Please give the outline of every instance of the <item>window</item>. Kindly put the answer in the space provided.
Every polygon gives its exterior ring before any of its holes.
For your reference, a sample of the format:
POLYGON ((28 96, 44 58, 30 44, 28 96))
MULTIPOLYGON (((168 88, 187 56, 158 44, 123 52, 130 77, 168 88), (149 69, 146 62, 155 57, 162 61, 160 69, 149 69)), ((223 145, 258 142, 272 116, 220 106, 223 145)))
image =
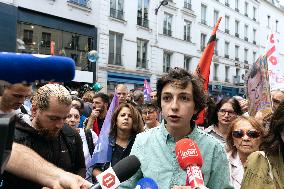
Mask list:
POLYGON ((253 29, 253 43, 256 44, 256 29, 253 29))
POLYGON ((248 16, 248 2, 245 2, 244 12, 245 16, 248 16))
POLYGON ((214 11, 214 17, 213 24, 215 25, 216 24, 219 17, 219 11, 215 10, 214 11))
POLYGON ((24 35, 23 40, 25 43, 26 44, 32 44, 33 42, 33 30, 24 30, 24 35))
POLYGON ((219 44, 218 46, 219 42, 219 39, 217 37, 216 40, 214 51, 214 54, 217 55, 218 55, 218 48, 219 44))
POLYGON ((184 69, 188 71, 190 71, 190 67, 191 61, 192 58, 190 57, 186 57, 185 55, 184 60, 184 69))
POLYGON ((275 31, 278 32, 278 20, 276 20, 276 24, 275 31))
POLYGON ((51 33, 42 32, 42 36, 41 45, 44 47, 50 47, 51 37, 51 33))
POLYGON ((229 42, 225 41, 225 58, 229 58, 229 42))
POLYGON ((118 33, 112 32, 110 32, 109 35, 109 64, 118 65, 122 65, 122 53, 121 55, 122 49, 122 41, 123 35, 118 33))
POLYGON ((248 49, 245 48, 244 51, 244 62, 247 63, 248 63, 248 49))
POLYGON ((267 19, 267 27, 270 28, 270 16, 268 14, 267 19))
POLYGON ((235 9, 238 13, 239 9, 239 0, 235 0, 235 9))
POLYGON ((248 25, 245 25, 244 28, 244 40, 247 41, 248 41, 248 25))
POLYGON ((201 4, 201 23, 206 25, 207 24, 206 21, 206 16, 207 12, 206 14, 207 10, 207 6, 203 4, 201 4))
POLYGON ((184 20, 184 40, 189 41, 191 41, 191 22, 186 20, 184 20))
POLYGON ((256 52, 254 50, 253 55, 253 62, 257 61, 256 60, 256 52))
POLYGON ((202 52, 205 48, 206 40, 206 34, 201 33, 203 34, 201 34, 200 47, 200 48, 202 52))
POLYGON ((235 20, 235 36, 238 37, 239 37, 239 21, 237 20, 235 20))
POLYGON ((229 82, 229 76, 228 78, 229 74, 229 66, 225 66, 225 82, 229 82))
POLYGON ((124 16, 123 7, 124 3, 123 0, 110 0, 110 16, 117 19, 124 20, 124 16))
POLYGON ((87 7, 88 0, 68 0, 68 2, 76 4, 82 6, 87 7))
POLYGON ((226 15, 225 18, 225 33, 229 34, 229 16, 226 15))
POLYGON ((184 0, 184 8, 191 10, 192 8, 191 0, 184 0))
POLYGON ((138 25, 148 28, 149 26, 148 14, 149 8, 149 0, 138 0, 138 4, 137 21, 137 25, 138 25))
POLYGON ((236 68, 236 76, 238 77, 240 74, 240 69, 238 68, 236 68))
POLYGON ((235 60, 238 61, 239 61, 239 46, 237 45, 235 45, 235 60))
POLYGON ((69 43, 70 49, 74 50, 78 50, 79 48, 79 37, 81 36, 79 36, 75 34, 76 35, 72 35, 70 45, 69 43))
POLYGON ((256 7, 253 7, 253 20, 256 21, 256 7))
POLYGON ((147 47, 148 41, 140 39, 137 39, 137 68, 142 68, 147 69, 147 47))
POLYGON ((213 80, 218 81, 218 73, 219 75, 218 71, 219 65, 215 63, 214 64, 214 71, 213 80))
POLYGON ((164 17, 163 30, 163 34, 165 35, 172 36, 172 18, 173 16, 167 13, 165 13, 164 17))
POLYGON ((171 53, 168 52, 164 52, 163 61, 163 72, 169 72, 170 66, 171 53))

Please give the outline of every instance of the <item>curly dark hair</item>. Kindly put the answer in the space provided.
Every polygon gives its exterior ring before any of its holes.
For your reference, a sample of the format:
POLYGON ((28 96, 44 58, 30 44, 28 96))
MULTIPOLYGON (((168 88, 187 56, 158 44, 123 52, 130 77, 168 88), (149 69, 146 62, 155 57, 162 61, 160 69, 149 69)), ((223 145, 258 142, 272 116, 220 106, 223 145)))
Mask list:
POLYGON ((239 117, 232 121, 230 125, 228 134, 226 140, 226 148, 227 152, 232 152, 232 156, 235 157, 237 153, 237 149, 235 145, 234 146, 234 142, 233 138, 232 133, 234 130, 235 126, 238 122, 245 121, 249 122, 253 128, 254 127, 260 134, 260 138, 261 136, 263 138, 265 134, 265 129, 254 117, 248 116, 239 116, 239 117))
POLYGON ((195 106, 195 110, 198 112, 193 116, 192 120, 196 119, 196 115, 205 107, 206 102, 206 98, 207 98, 204 92, 203 87, 201 82, 197 77, 192 74, 181 68, 175 67, 177 68, 171 69, 170 69, 169 73, 165 75, 157 81, 156 90, 157 88, 157 104, 161 109, 161 96, 164 86, 170 83, 177 83, 180 88, 184 89, 189 85, 187 84, 192 83, 193 101, 194 99, 195 106))
POLYGON ((272 116, 270 123, 268 134, 266 136, 260 148, 261 150, 265 151, 265 153, 273 155, 277 155, 279 152, 280 149, 284 154, 284 143, 282 138, 281 137, 281 132, 284 132, 284 102, 281 102, 279 106, 276 110, 272 116))
POLYGON ((211 124, 217 125, 218 123, 218 113, 221 107, 226 103, 230 103, 232 106, 235 113, 239 116, 243 114, 241 107, 239 103, 235 98, 230 98, 226 97, 224 98, 218 102, 216 106, 214 111, 213 112, 211 119, 211 122, 208 124, 213 125, 211 124))
POLYGON ((117 124, 117 118, 120 112, 124 107, 129 108, 132 116, 133 125, 132 128, 132 136, 136 136, 139 133, 144 131, 144 125, 143 120, 141 115, 136 108, 134 108, 131 104, 127 103, 122 103, 117 107, 112 116, 111 123, 110 133, 109 135, 114 137, 115 139, 117 135, 117 127, 116 122, 117 124))

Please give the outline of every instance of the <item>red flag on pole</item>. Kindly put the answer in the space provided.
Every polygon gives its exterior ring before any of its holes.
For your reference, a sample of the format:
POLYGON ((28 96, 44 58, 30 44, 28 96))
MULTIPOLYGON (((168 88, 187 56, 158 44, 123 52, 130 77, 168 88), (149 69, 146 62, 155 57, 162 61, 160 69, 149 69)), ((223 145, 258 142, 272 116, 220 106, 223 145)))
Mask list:
MULTIPOLYGON (((211 36, 203 53, 198 64, 194 74, 198 76, 198 77, 202 79, 204 91, 207 92, 208 90, 209 79, 210 71, 210 67, 212 60, 212 58, 214 54, 214 50, 216 42, 216 33, 218 29, 222 17, 219 17, 219 18, 211 34, 211 36)), ((202 110, 199 114, 195 124, 198 124, 199 125, 204 123, 205 114, 205 110, 202 110)))

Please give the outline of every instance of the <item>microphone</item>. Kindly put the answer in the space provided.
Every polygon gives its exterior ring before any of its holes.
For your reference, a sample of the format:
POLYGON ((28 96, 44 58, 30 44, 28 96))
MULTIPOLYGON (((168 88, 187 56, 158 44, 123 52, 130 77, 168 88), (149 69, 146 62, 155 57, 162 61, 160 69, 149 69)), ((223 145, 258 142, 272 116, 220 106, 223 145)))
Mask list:
POLYGON ((132 155, 129 156, 124 158, 112 167, 109 168, 97 176, 96 178, 98 182, 98 183, 94 185, 89 189, 114 189, 118 187, 121 183, 127 180, 137 172, 141 165, 139 160, 136 156, 132 155))
POLYGON ((203 162, 203 160, 199 149, 198 146, 192 139, 185 138, 180 140, 176 143, 176 153, 177 159, 181 168, 187 171, 187 178, 186 185, 191 187, 195 189, 206 188, 204 185, 203 175, 202 174, 201 169, 203 162))
POLYGON ((16 53, 0 52, 0 81, 2 80, 10 83, 11 84, 26 82, 29 83, 37 81, 52 81, 59 82, 70 81, 74 79, 75 73, 75 63, 73 59, 67 57, 59 56, 55 56, 35 54, 26 54, 16 53))
POLYGON ((135 188, 133 189, 158 189, 158 186, 156 182, 151 178, 146 177, 141 179, 137 182, 137 183, 135 188))

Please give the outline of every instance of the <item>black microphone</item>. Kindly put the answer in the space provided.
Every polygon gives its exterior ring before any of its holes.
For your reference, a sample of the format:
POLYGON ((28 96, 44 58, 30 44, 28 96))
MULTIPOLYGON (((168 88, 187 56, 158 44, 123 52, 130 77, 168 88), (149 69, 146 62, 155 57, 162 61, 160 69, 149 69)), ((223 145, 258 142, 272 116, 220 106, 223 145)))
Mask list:
POLYGON ((123 182, 127 180, 137 172, 141 165, 139 160, 136 156, 132 155, 131 155, 121 160, 111 168, 111 167, 97 176, 96 178, 99 182, 97 183, 90 188, 88 189, 110 189, 115 188, 119 186, 121 182, 123 182))
POLYGON ((29 83, 37 81, 50 81, 61 82, 70 81, 74 79, 75 73, 75 64, 74 60, 68 57, 59 56, 55 56, 35 54, 26 54, 16 53, 0 52, 0 80, 8 82, 12 84, 25 82, 29 83))

